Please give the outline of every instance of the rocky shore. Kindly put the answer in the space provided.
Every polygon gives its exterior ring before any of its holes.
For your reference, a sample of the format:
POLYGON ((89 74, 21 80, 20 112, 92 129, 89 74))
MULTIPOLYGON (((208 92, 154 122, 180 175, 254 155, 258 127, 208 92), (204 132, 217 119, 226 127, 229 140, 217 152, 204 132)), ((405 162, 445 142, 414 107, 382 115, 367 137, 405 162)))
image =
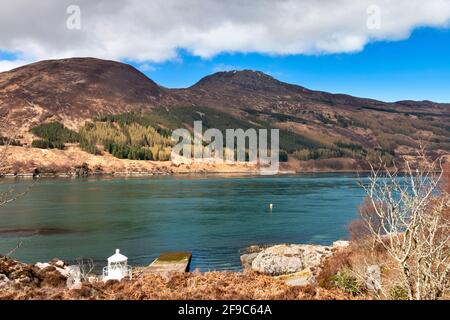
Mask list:
MULTIPOLYGON (((244 269, 244 273, 249 272, 266 276, 290 286, 298 286, 315 285, 317 275, 320 271, 323 261, 337 251, 341 250, 350 244, 346 241, 335 241, 332 246, 327 246, 304 244, 283 244, 271 246, 252 246, 246 249, 241 256, 241 261, 244 269)), ((84 283, 102 283, 100 277, 93 274, 86 274, 82 265, 68 265, 60 259, 56 259, 43 263, 28 264, 20 262, 6 256, 0 256, 0 289, 8 289, 27 290, 48 287, 72 290, 81 288, 84 283)), ((146 268, 137 268, 139 275, 145 273, 146 268)))
POLYGON ((64 262, 57 259, 45 264, 40 264, 32 265, 20 262, 5 256, 0 256, 0 289, 4 289, 8 287, 25 288, 33 288, 49 286, 54 287, 65 288, 69 272, 65 267, 64 262))

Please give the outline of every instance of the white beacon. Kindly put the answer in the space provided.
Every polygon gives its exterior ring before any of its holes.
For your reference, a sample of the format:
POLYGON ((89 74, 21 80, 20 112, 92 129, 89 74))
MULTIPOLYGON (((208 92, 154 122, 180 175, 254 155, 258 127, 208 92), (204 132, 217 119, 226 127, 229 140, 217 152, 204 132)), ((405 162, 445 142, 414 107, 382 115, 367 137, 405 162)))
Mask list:
POLYGON ((132 278, 132 268, 128 264, 128 258, 120 253, 120 249, 116 249, 115 254, 111 256, 107 259, 109 264, 103 268, 103 281, 114 280, 121 280, 126 277, 132 278))

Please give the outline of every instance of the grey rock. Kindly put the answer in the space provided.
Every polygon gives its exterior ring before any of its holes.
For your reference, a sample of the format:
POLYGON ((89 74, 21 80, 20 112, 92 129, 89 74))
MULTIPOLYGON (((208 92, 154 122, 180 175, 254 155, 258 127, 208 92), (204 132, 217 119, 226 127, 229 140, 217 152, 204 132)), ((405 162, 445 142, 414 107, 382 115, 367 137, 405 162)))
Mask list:
POLYGON ((34 265, 38 268, 41 269, 41 270, 51 266, 52 265, 48 263, 44 263, 38 262, 34 265))
POLYGON ((379 291, 381 291, 382 287, 381 276, 381 269, 379 265, 372 265, 367 267, 367 272, 366 270, 367 275, 366 282, 366 286, 368 290, 379 291))
POLYGON ((10 279, 4 274, 0 274, 0 288, 3 288, 9 285, 10 283, 10 279))
POLYGON ((79 266, 75 265, 71 265, 67 267, 66 266, 65 270, 67 274, 67 279, 66 284, 67 288, 72 289, 77 289, 81 288, 81 271, 79 266))
POLYGON ((258 254, 258 252, 254 252, 256 253, 250 253, 241 255, 240 259, 241 261, 242 266, 246 269, 248 269, 252 267, 252 263, 254 259, 255 259, 258 254))
POLYGON ((58 261, 55 261, 54 265, 55 263, 55 267, 56 266, 60 268, 63 268, 64 266, 64 261, 60 260, 56 260, 58 261))
POLYGON ((300 257, 289 257, 272 255, 263 253, 258 255, 252 262, 252 269, 259 272, 270 275, 278 275, 297 272, 303 270, 304 266, 300 257))
POLYGON ((332 246, 334 247, 332 248, 336 248, 339 249, 348 247, 350 244, 350 242, 345 240, 336 240, 338 241, 334 241, 332 246))
POLYGON ((257 253, 256 257, 244 257, 243 261, 247 262, 251 259, 251 268, 256 271, 273 276, 294 273, 301 271, 307 268, 313 270, 319 267, 324 258, 330 256, 332 253, 332 247, 316 245, 293 245, 283 244, 269 247, 257 253))

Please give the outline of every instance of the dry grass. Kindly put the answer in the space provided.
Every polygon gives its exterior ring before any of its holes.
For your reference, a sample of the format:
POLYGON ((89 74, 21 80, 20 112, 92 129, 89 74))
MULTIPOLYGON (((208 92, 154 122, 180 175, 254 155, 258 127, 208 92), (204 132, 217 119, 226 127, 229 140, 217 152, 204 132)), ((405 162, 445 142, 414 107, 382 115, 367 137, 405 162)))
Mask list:
MULTIPOLYGON (((256 166, 249 163, 220 164, 210 163, 198 163, 177 165, 169 161, 147 161, 120 159, 114 157, 108 153, 101 155, 95 155, 85 152, 74 146, 68 146, 65 150, 29 148, 14 146, 9 146, 5 153, 5 165, 8 169, 2 173, 25 174, 31 173, 37 168, 42 174, 72 173, 79 167, 86 164, 90 170, 98 170, 104 174, 119 173, 185 173, 240 173, 245 174, 258 172, 256 166)), ((1 155, 6 149, 0 145, 0 153, 1 155)))
POLYGON ((444 173, 443 180, 444 184, 443 189, 445 192, 450 193, 450 162, 447 162, 443 167, 444 173))
POLYGON ((393 289, 397 288, 401 275, 400 271, 395 268, 396 264, 381 245, 376 244, 371 240, 366 238, 353 243, 350 247, 337 252, 332 256, 325 260, 322 270, 318 277, 318 285, 329 290, 337 288, 333 278, 340 272, 345 271, 348 276, 352 277, 361 288, 364 293, 360 298, 389 299, 398 299, 393 293, 393 289), (365 284, 367 272, 367 266, 376 265, 380 266, 382 278, 382 292, 370 292, 365 289, 365 284))
POLYGON ((144 274, 133 280, 113 281, 83 284, 81 289, 68 290, 46 285, 38 288, 27 287, 18 289, 14 288, 0 291, 0 299, 77 299, 140 300, 146 299, 157 300, 176 300, 185 299, 204 300, 227 299, 235 300, 248 299, 288 300, 331 299, 353 299, 354 297, 333 289, 315 288, 310 286, 302 287, 287 286, 280 281, 271 277, 249 272, 208 272, 206 273, 180 273, 163 276, 152 274, 144 274))
MULTIPOLYGON (((359 208, 359 218, 349 224, 348 229, 352 245, 347 249, 337 252, 331 257, 324 262, 322 271, 317 279, 320 286, 330 289, 334 288, 336 284, 334 280, 336 275, 343 271, 352 277, 364 287, 368 266, 375 265, 380 266, 382 279, 382 290, 379 292, 368 292, 368 294, 375 298, 388 299, 404 299, 408 297, 404 287, 404 276, 393 257, 388 254, 381 243, 376 244, 368 227, 366 222, 370 221, 374 229, 377 230, 379 223, 374 212, 373 206, 366 198, 364 202, 359 208)), ((441 196, 435 199, 434 203, 439 204, 440 199, 445 199, 445 193, 450 191, 450 162, 444 166, 444 178, 440 187, 441 196)), ((449 230, 448 227, 444 227, 436 235, 436 239, 447 238, 449 230)), ((450 215, 450 206, 447 204, 443 218, 445 221, 450 215)), ((444 294, 444 298, 448 299, 450 296, 444 294)), ((390 239, 386 235, 386 242, 390 239)))

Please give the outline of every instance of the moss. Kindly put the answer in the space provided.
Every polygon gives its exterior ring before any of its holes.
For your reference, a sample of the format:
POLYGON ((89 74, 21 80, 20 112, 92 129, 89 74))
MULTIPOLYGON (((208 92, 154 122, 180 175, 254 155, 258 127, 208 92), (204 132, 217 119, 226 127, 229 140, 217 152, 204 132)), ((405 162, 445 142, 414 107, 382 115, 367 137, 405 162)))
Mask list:
POLYGON ((187 252, 168 252, 164 253, 161 253, 160 257, 158 259, 159 262, 178 262, 188 260, 191 258, 191 253, 187 252))

